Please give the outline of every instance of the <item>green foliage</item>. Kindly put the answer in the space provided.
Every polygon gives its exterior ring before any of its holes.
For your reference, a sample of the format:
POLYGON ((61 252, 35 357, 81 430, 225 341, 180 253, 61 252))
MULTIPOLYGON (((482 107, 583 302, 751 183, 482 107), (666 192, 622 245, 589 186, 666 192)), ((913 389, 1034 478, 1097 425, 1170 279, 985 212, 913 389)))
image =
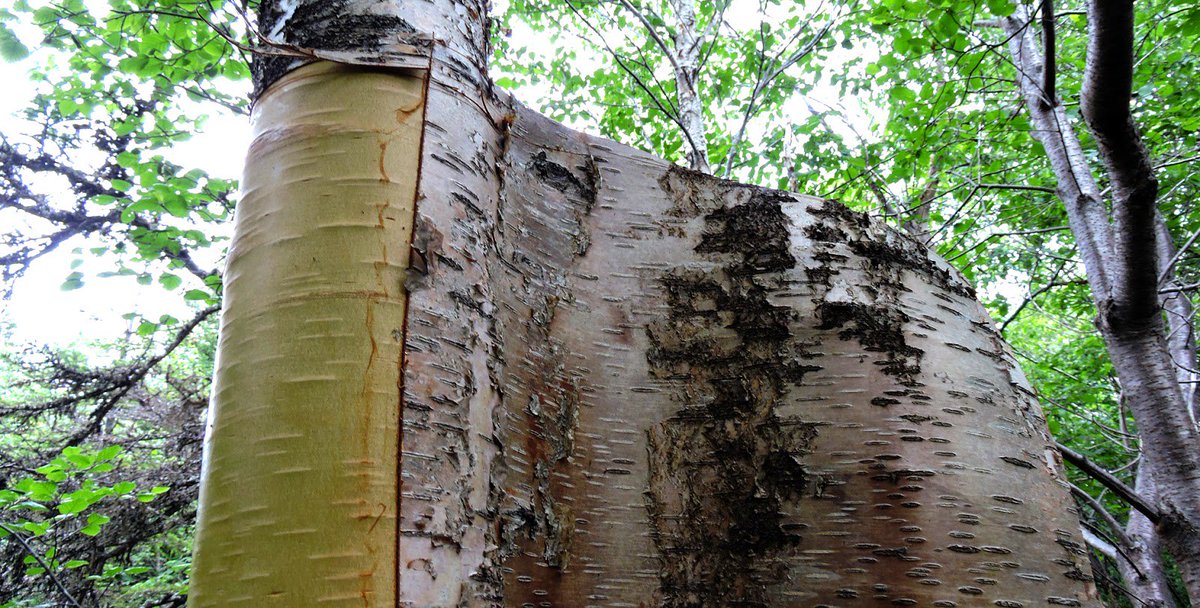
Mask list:
MULTIPOLYGON (((16 242, 18 252, 45 239, 71 235, 90 236, 92 240, 79 256, 109 256, 114 262, 105 275, 129 275, 171 290, 180 288, 179 271, 191 274, 191 289, 203 292, 207 301, 217 301, 220 284, 213 271, 196 264, 201 259, 215 260, 225 239, 222 227, 231 215, 236 182, 212 177, 202 169, 182 167, 169 159, 168 150, 200 129, 213 111, 245 113, 247 102, 243 93, 228 83, 249 78, 245 60, 234 56, 225 36, 241 27, 237 15, 198 1, 112 0, 106 4, 60 1, 19 0, 0 15, 0 50, 16 58, 21 42, 4 23, 5 18, 34 23, 41 32, 39 57, 45 57, 29 76, 54 85, 42 87, 23 116, 34 128, 25 136, 16 132, 7 136, 4 151, 17 197, 29 201, 17 208, 32 218, 16 242), (75 208, 71 216, 59 212, 63 207, 75 208)), ((20 256, 6 260, 5 277, 20 275, 29 261, 20 256)), ((76 271, 62 284, 68 290, 80 287, 87 277, 76 271)))
MULTIPOLYGON (((76 447, 67 448, 58 456, 24 476, 13 479, 6 489, 0 490, 0 553, 21 554, 20 562, 24 579, 32 579, 27 586, 31 588, 37 586, 32 581, 41 578, 56 579, 62 572, 87 567, 90 561, 83 555, 76 556, 60 552, 60 543, 74 535, 97 537, 112 519, 95 509, 102 501, 125 500, 149 502, 170 489, 166 485, 139 490, 137 483, 129 481, 106 482, 101 475, 114 471, 123 448, 114 445, 92 452, 76 447), (19 550, 4 547, 10 544, 19 546, 19 550)), ((112 565, 129 577, 149 570, 144 568, 135 572, 112 565)), ((110 578, 107 569, 97 579, 110 578)), ((10 602, 20 602, 22 598, 12 598, 10 602)))

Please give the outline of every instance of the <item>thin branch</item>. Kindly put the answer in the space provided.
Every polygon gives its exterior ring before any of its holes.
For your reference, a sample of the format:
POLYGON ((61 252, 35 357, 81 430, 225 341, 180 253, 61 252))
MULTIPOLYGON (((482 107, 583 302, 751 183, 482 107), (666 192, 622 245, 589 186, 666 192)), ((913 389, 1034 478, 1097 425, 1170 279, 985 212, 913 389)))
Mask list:
POLYGON ((55 574, 50 566, 26 541, 17 531, 13 529, 6 524, 0 523, 0 528, 10 534, 21 546, 25 552, 35 560, 40 565, 51 580, 69 603, 77 608, 82 608, 81 604, 75 599, 55 574))
POLYGON ((1118 544, 1126 548, 1131 547, 1133 544, 1118 521, 1112 515, 1099 501, 1073 483, 1068 482, 1071 492, 1086 503, 1106 525, 1117 539, 1118 544))
POLYGON ((134 369, 132 373, 120 383, 118 390, 107 398, 94 410, 89 415, 91 421, 84 427, 75 432, 66 442, 66 446, 76 446, 100 427, 104 418, 134 386, 138 384, 151 370, 181 345, 184 341, 200 323, 219 310, 220 306, 212 305, 200 311, 177 331, 173 339, 160 353, 134 369))
POLYGON ((1200 229, 1197 229, 1189 238, 1182 247, 1177 250, 1174 255, 1165 265, 1162 271, 1158 275, 1157 283, 1163 284, 1171 273, 1174 266, 1179 260, 1190 248, 1200 236, 1200 229))
POLYGON ((567 6, 599 39, 601 44, 614 59, 622 70, 634 80, 635 84, 647 94, 653 104, 666 116, 679 126, 690 146, 695 147, 695 143, 686 129, 678 112, 668 110, 653 92, 631 68, 625 62, 617 51, 611 47, 603 35, 569 0, 567 6))
MULTIPOLYGON (((749 99, 740 125, 732 140, 724 167, 721 175, 729 178, 736 156, 737 147, 743 139, 750 120, 754 113, 758 96, 762 94, 774 79, 780 75, 787 69, 811 53, 830 30, 833 24, 832 19, 804 45, 783 61, 774 69, 768 72, 763 71, 763 75, 756 83, 749 99)), ((762 52, 766 50, 764 45, 762 52)))
POLYGON ((1094 532, 1085 526, 1082 531, 1085 542, 1106 557, 1115 561, 1121 557, 1115 546, 1108 541, 1102 538, 1098 533, 1094 532))
POLYGON ((1170 161, 1165 161, 1159 164, 1154 165, 1153 169, 1157 171, 1157 170, 1168 167, 1191 163, 1200 160, 1200 156, 1192 156, 1192 157, 1170 161))
MULTIPOLYGON (((998 327, 998 331, 1003 334, 1008 326, 1019 316, 1027 306, 1033 302, 1040 296, 1057 287, 1073 284, 1070 282, 1060 282, 1053 280, 1057 278, 1057 271, 1055 276, 1046 284, 1032 292, 1024 299, 1021 304, 1008 315, 998 327)), ((1059 271, 1062 271, 1060 266, 1059 271)))
POLYGON ((1056 445, 1066 460, 1091 477, 1111 490, 1131 506, 1144 515, 1153 523, 1157 524, 1161 520, 1162 516, 1159 510, 1148 502, 1134 490, 1103 468, 1093 462, 1083 455, 1056 441, 1056 445))
POLYGON ((626 0, 618 0, 620 4, 636 17, 642 24, 649 35, 662 51, 671 64, 674 70, 678 71, 680 68, 670 48, 658 34, 655 27, 648 21, 643 13, 626 0))

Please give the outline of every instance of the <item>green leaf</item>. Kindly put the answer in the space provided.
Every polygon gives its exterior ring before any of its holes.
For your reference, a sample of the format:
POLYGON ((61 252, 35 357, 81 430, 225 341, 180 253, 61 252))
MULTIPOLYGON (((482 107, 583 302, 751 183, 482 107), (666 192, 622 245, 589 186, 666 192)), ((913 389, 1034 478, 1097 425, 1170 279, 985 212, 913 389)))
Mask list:
POLYGON ((24 522, 20 527, 37 537, 39 537, 45 534, 49 529, 51 525, 51 522, 24 522))
POLYGON ((127 206, 121 213, 121 221, 125 223, 130 223, 136 217, 139 212, 146 211, 151 211, 160 213, 165 209, 157 202, 150 199, 142 199, 127 206))
POLYGON ((162 286, 169 290, 177 289, 182 283, 182 278, 176 275, 169 273, 165 273, 159 276, 159 281, 162 286))
POLYGON ((23 59, 29 55, 29 49, 24 45, 10 28, 6 25, 0 24, 0 57, 9 62, 14 62, 23 59))
POLYGON ((987 5, 990 12, 997 17, 1005 17, 1013 14, 1016 8, 1015 3, 1011 0, 987 0, 987 5))
POLYGON ((92 503, 86 500, 73 500, 63 502, 58 505, 57 509, 60 514, 67 515, 77 514, 87 509, 92 503))
POLYGON ((61 285, 60 289, 64 291, 69 291, 81 288, 84 285, 82 272, 71 272, 61 285))
POLYGON ((189 207, 186 201, 179 198, 172 197, 167 199, 163 202, 163 207, 173 216, 180 218, 186 218, 189 214, 189 207))

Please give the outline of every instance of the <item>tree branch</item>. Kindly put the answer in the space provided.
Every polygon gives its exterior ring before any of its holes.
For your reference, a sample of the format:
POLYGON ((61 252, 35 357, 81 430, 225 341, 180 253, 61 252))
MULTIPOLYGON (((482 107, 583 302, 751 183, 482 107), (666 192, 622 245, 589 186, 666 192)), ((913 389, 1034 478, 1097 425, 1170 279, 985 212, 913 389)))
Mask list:
POLYGON ((132 371, 119 385, 115 386, 116 392, 107 397, 104 401, 89 414, 90 421, 82 428, 78 430, 67 439, 64 446, 76 446, 99 428, 105 416, 119 403, 121 399, 157 365, 181 345, 184 341, 200 323, 219 310, 220 306, 212 305, 200 311, 177 331, 171 342, 164 348, 162 352, 136 367, 132 371))
POLYGON ((1043 80, 1042 86, 1044 97, 1044 102, 1048 108, 1057 105, 1056 84, 1056 39, 1054 5, 1053 0, 1043 0, 1041 9, 1042 17, 1043 46, 1044 58, 1042 74, 1043 80))
POLYGON ((1131 115, 1131 97, 1133 81, 1134 8, 1131 0, 1089 0, 1088 47, 1084 79, 1081 91, 1081 109, 1108 172, 1113 192, 1114 273, 1108 322, 1127 328, 1140 330, 1158 321, 1157 278, 1159 274, 1156 262, 1154 220, 1158 186, 1146 149, 1131 115))
POLYGON ((1066 460, 1091 477, 1111 490, 1131 506, 1144 515, 1152 522, 1157 524, 1162 518, 1160 511, 1148 502, 1134 490, 1107 471, 1094 463, 1085 456, 1056 441, 1056 445, 1066 460))
POLYGON ((1079 140, 1071 128, 1062 104, 1048 108, 1042 102, 1044 97, 1041 85, 1035 78, 1042 73, 1041 54, 1036 49, 1036 41, 1030 33, 1028 11, 1019 7, 1014 16, 1003 18, 1000 22, 1007 36, 1010 55, 1018 74, 1018 83, 1034 128, 1032 135, 1042 143, 1055 175, 1058 195, 1067 211, 1071 230, 1075 237, 1093 293, 1099 298, 1110 292, 1111 284, 1112 228, 1097 185, 1079 140))
POLYGON ((14 538, 26 553, 30 556, 42 567, 46 574, 51 580, 69 603, 77 608, 82 608, 81 604, 74 598, 61 581, 55 574, 49 565, 44 560, 27 542, 17 531, 5 524, 0 523, 0 527, 14 538))

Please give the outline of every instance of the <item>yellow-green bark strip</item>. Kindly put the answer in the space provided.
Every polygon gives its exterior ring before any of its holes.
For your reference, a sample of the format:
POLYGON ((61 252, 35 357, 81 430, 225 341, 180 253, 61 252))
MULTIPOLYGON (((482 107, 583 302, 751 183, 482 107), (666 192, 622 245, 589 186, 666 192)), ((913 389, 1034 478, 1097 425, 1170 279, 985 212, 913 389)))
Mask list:
POLYGON ((297 69, 277 81, 257 102, 253 119, 255 138, 248 155, 234 238, 227 262, 225 300, 211 418, 206 447, 190 606, 394 606, 397 592, 398 471, 401 367, 406 300, 403 285, 408 264, 423 119, 424 83, 420 75, 322 62, 297 69))

